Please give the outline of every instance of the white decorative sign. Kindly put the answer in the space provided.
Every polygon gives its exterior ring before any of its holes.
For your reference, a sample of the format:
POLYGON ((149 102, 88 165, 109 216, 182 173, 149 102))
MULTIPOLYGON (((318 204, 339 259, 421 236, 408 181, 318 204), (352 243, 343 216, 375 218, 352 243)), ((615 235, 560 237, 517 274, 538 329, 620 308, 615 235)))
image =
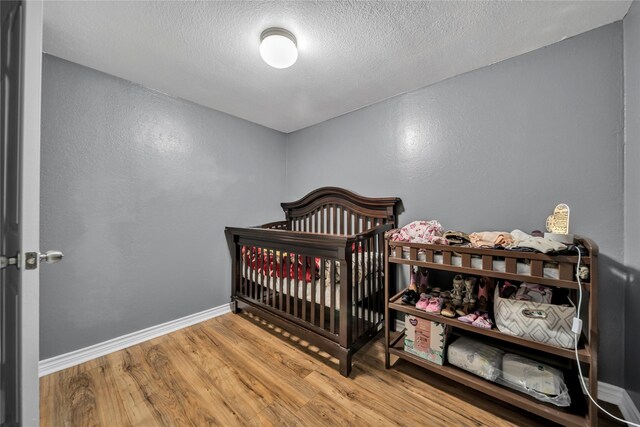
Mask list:
POLYGON ((569 225, 570 209, 568 205, 563 203, 557 205, 554 210, 553 214, 548 217, 546 221, 546 228, 549 233, 560 234, 565 234, 565 235, 569 233, 569 225))

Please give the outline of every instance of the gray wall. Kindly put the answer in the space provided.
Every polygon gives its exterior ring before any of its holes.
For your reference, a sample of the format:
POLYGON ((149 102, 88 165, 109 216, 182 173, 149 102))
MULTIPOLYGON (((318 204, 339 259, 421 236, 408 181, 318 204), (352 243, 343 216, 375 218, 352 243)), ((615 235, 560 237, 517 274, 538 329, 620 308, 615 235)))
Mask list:
POLYGON ((623 122, 622 25, 615 23, 539 50, 405 94, 289 135, 287 150, 287 199, 295 198, 318 186, 329 185, 343 186, 367 196, 400 196, 406 209, 400 218, 403 224, 418 219, 439 219, 446 228, 474 231, 489 229, 542 229, 546 217, 557 203, 566 201, 572 209, 571 228, 574 233, 593 237, 601 249, 601 284, 600 319, 601 341, 600 371, 602 380, 619 385, 623 383, 623 327, 623 280, 619 276, 623 251, 623 122))
POLYGON ((640 323, 640 257, 640 173, 639 167, 640 163, 640 4, 636 1, 623 21, 624 29, 624 67, 625 99, 625 264, 628 268, 629 276, 625 298, 626 307, 625 312, 626 337, 625 344, 625 385, 636 406, 640 408, 640 365, 638 361, 640 354, 640 341, 638 330, 640 323))
MULTIPOLYGON (((229 263, 222 231, 224 226, 254 224, 282 217, 279 201, 294 199, 321 185, 339 185, 369 196, 399 195, 405 203, 401 223, 424 218, 441 220, 446 228, 469 230, 494 229, 541 229, 554 204, 565 202, 572 206, 572 232, 593 237, 601 248, 601 380, 624 385, 624 308, 619 303, 627 296, 626 325, 637 324, 638 285, 632 279, 625 290, 625 264, 638 270, 638 217, 640 203, 637 172, 628 167, 623 173, 623 94, 622 25, 618 22, 519 57, 406 94, 286 136, 236 118, 46 55, 44 59, 42 151, 42 249, 59 248, 68 256, 62 264, 41 270, 41 358, 48 358, 228 302, 229 263), (627 213, 627 237, 623 231, 623 213, 627 213)), ((627 116, 639 116, 638 5, 625 20, 627 116)), ((638 367, 630 361, 638 352, 638 342, 627 327, 626 385, 637 399, 638 367)), ((640 159, 640 129, 628 117, 626 162, 635 165, 640 159)))
POLYGON ((45 54, 43 63, 41 240, 43 249, 60 249, 67 255, 62 263, 41 268, 41 360, 227 303, 230 295, 230 263, 223 233, 225 225, 250 225, 283 218, 279 203, 283 200, 285 144, 283 134, 122 80, 45 54))

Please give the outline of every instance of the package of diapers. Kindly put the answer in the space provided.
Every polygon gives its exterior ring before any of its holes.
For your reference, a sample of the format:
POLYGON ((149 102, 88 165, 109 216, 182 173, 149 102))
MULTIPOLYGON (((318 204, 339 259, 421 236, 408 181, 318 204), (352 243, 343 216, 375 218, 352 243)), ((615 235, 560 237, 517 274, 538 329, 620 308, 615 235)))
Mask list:
POLYGON ((495 381, 500 375, 502 363, 503 351, 467 337, 461 337, 448 346, 447 359, 450 364, 472 373, 490 381, 495 381))
POLYGON ((567 387, 564 381, 562 372, 554 368, 544 364, 518 355, 507 353, 502 360, 502 375, 495 381, 511 388, 528 394, 541 401, 564 407, 569 406, 571 402, 567 387))

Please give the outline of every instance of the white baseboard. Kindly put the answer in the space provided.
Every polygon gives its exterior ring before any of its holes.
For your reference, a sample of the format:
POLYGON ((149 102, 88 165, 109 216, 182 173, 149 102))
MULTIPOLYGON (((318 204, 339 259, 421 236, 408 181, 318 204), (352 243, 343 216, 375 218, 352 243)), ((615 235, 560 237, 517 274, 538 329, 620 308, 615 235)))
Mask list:
POLYGON ((224 304, 224 305, 190 315, 138 331, 81 349, 40 361, 39 364, 39 376, 41 377, 100 357, 146 341, 204 321, 230 312, 230 304, 224 304))
MULTIPOLYGON (((625 389, 615 385, 599 381, 598 384, 598 400, 613 404, 619 407, 621 413, 624 419, 636 423, 640 423, 640 413, 628 393, 625 389)), ((589 387, 589 379, 585 377, 585 385, 589 387)))
POLYGON ((623 416, 627 421, 629 421, 640 424, 640 412, 636 406, 626 390, 622 390, 624 391, 622 398, 621 403, 618 405, 623 416))

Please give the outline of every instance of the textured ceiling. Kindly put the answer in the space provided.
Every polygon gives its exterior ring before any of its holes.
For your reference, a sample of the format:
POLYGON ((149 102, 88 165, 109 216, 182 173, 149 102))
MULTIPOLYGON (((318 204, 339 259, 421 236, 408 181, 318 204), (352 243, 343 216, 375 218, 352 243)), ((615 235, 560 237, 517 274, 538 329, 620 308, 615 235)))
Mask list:
POLYGON ((398 94, 408 91, 542 47, 591 29, 622 19, 630 6, 631 1, 469 2, 212 2, 195 1, 175 2, 46 2, 44 8, 44 51, 56 56, 285 132, 295 131, 398 94), (298 40, 299 60, 291 68, 280 70, 269 67, 259 57, 259 36, 264 29, 274 26, 284 27, 294 33, 298 40))

